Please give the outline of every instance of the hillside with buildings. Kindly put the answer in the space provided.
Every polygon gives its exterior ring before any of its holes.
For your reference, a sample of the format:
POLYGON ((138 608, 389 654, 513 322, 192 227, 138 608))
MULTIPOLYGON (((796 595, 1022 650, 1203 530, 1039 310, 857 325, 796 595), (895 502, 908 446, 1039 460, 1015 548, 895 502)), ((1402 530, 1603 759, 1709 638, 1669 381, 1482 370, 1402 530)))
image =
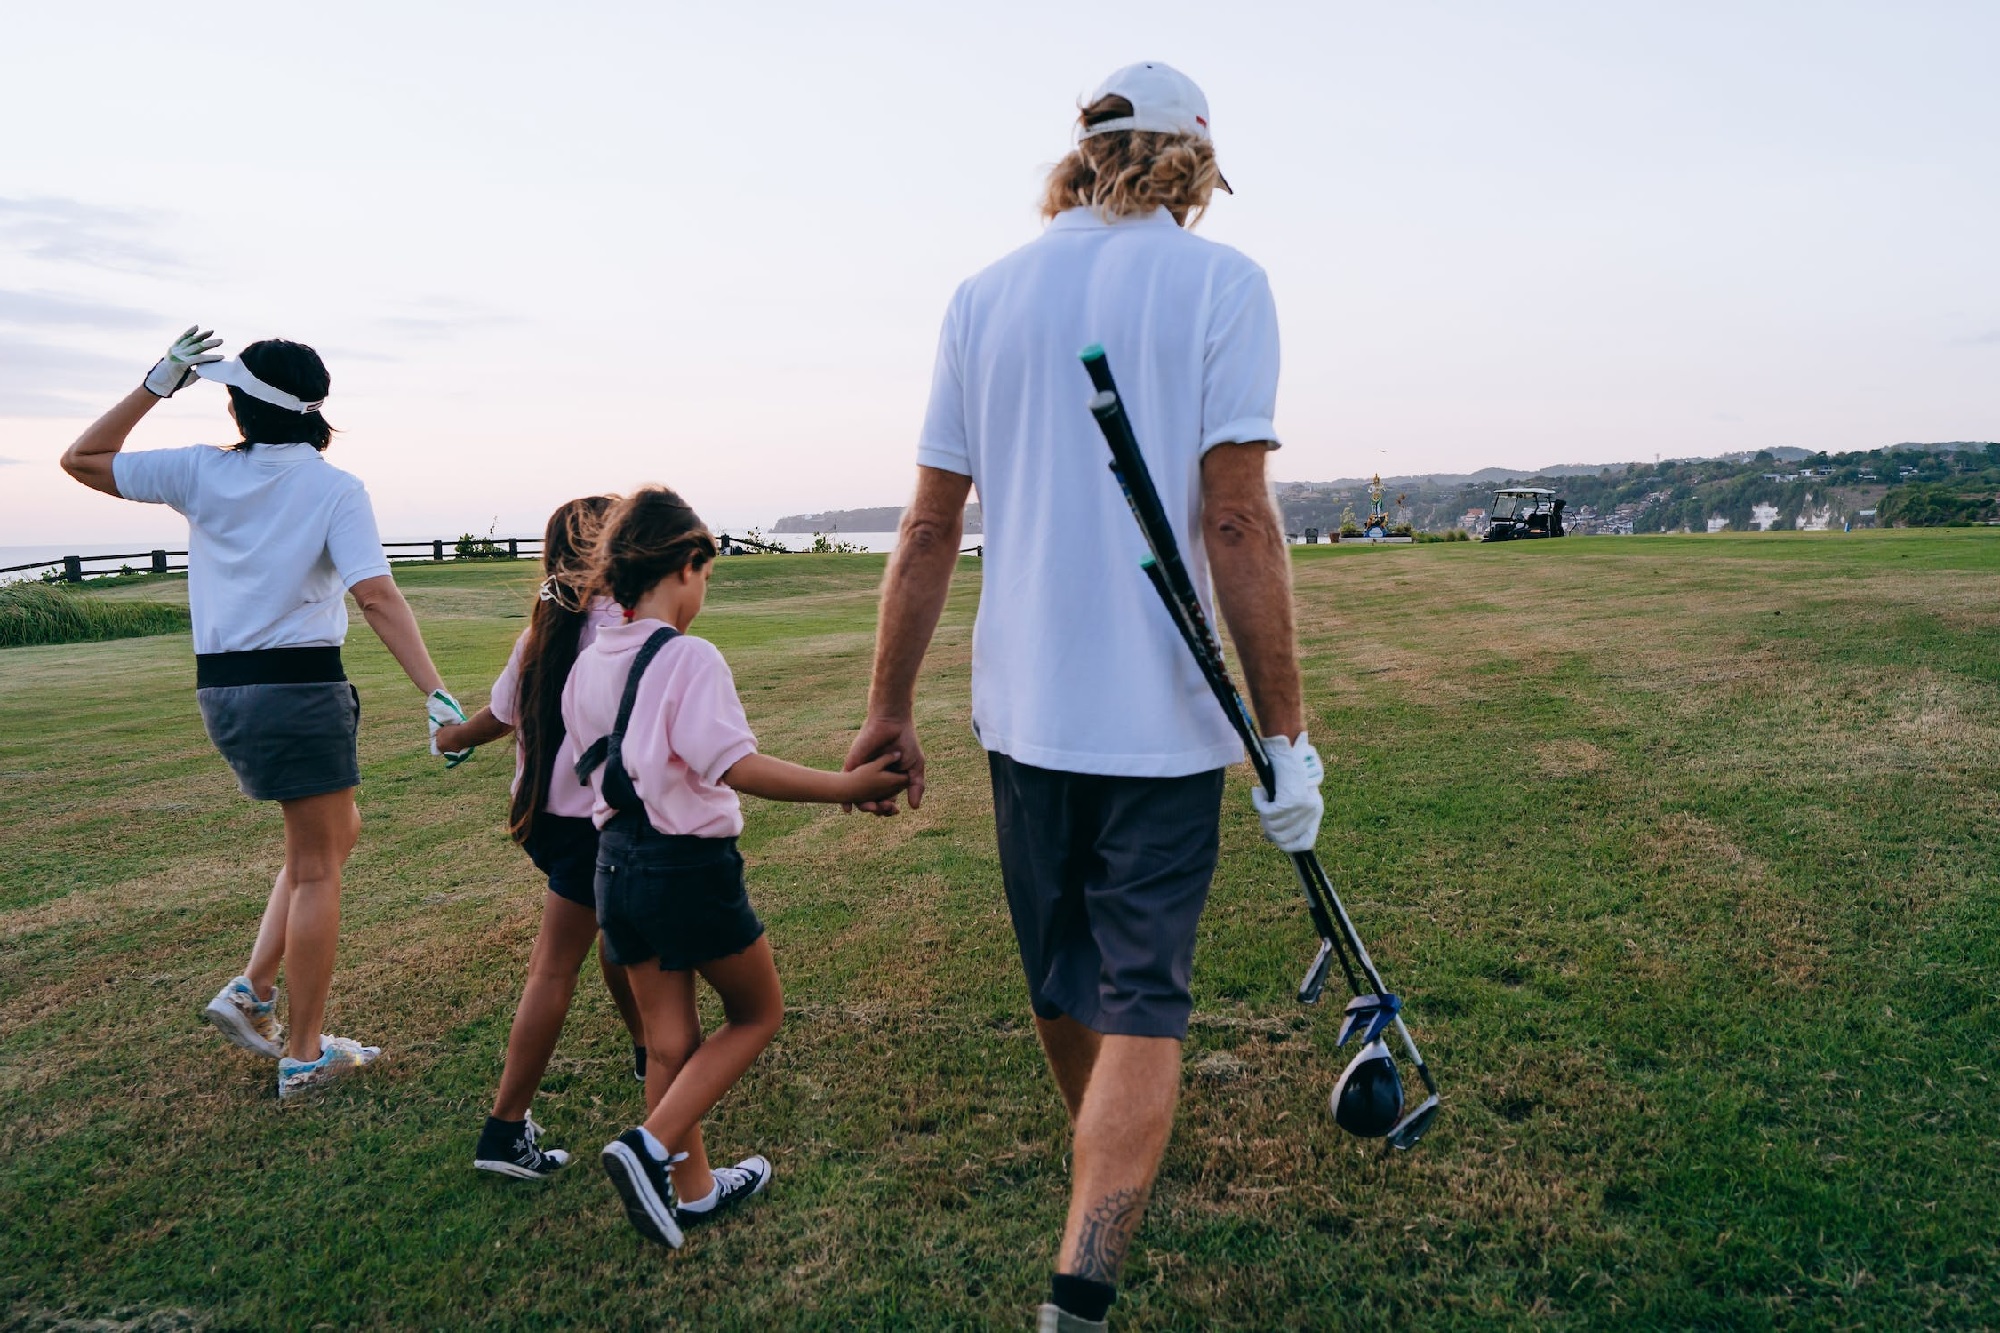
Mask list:
MULTIPOLYGON (((1481 530, 1493 491, 1501 485, 1546 486, 1567 499, 1566 522, 1573 533, 1821 530, 1882 524, 1932 526, 2000 520, 2000 443, 1952 442, 1833 454, 1781 449, 1713 458, 1610 465, 1563 465, 1532 471, 1493 468, 1476 473, 1385 478, 1385 506, 1393 523, 1407 522, 1418 531, 1481 530)), ((1326 483, 1280 483, 1277 491, 1288 531, 1333 533, 1367 515, 1369 480, 1345 479, 1326 483)))

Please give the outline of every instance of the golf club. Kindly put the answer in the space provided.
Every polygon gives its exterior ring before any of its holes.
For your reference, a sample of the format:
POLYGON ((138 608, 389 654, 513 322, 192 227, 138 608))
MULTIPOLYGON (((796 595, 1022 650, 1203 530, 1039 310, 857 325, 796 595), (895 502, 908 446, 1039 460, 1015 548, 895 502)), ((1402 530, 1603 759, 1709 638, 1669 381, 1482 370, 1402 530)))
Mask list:
MULTIPOLYGON (((1385 1137, 1394 1148, 1408 1150, 1424 1135, 1441 1105, 1437 1086, 1403 1020, 1399 996, 1389 993, 1314 851, 1290 854, 1321 944, 1297 994, 1303 1004, 1318 1001, 1332 961, 1337 959, 1353 994, 1336 1045, 1360 1037, 1361 1048, 1336 1085, 1331 1101, 1336 1122, 1359 1137, 1385 1137), (1404 1116, 1404 1093, 1392 1053, 1379 1037, 1392 1025, 1412 1060, 1428 1095, 1415 1110, 1404 1116)), ((1093 344, 1080 357, 1096 392, 1088 403, 1112 454, 1111 467, 1151 553, 1141 566, 1195 659, 1206 683, 1237 731, 1265 793, 1275 796, 1275 773, 1250 712, 1230 678, 1220 645, 1208 622, 1116 388, 1103 347, 1093 344)))

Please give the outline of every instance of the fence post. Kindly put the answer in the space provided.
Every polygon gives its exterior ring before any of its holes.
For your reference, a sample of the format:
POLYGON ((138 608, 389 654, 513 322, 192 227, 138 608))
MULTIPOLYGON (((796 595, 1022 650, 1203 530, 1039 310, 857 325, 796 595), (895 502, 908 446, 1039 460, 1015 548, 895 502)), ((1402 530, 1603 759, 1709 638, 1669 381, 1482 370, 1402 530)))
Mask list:
POLYGON ((163 549, 156 549, 151 552, 151 572, 158 574, 167 572, 167 552, 163 549))
POLYGON ((63 582, 80 583, 84 580, 81 566, 81 557, 77 555, 66 555, 62 558, 63 568, 63 582))
POLYGON ((444 542, 440 539, 433 541, 433 560, 441 562, 444 558, 444 542))
POLYGON ((510 559, 519 559, 518 544, 518 539, 513 538, 509 538, 507 543, 508 549, 508 554, 510 559))

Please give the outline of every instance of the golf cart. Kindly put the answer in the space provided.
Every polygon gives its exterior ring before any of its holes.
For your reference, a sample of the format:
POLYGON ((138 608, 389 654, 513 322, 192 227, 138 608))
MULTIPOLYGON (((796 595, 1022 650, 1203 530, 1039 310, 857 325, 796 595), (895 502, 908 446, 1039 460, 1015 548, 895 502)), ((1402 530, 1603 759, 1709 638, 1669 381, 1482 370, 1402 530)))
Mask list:
POLYGON ((1490 542, 1517 539, 1563 537, 1562 512, 1567 503, 1548 488, 1521 487, 1496 490, 1490 514, 1489 527, 1483 539, 1490 542))

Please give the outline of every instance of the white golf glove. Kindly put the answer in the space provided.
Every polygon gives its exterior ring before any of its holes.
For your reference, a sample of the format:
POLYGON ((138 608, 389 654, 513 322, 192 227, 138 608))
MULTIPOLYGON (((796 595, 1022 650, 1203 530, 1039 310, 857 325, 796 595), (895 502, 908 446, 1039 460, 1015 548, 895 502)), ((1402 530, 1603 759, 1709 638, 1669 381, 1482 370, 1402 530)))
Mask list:
POLYGON ((446 768, 453 768, 470 757, 474 751, 472 747, 457 751, 440 751, 437 740, 438 731, 443 725, 464 723, 468 718, 458 701, 445 689, 437 689, 426 698, 426 710, 430 736, 430 753, 447 759, 446 768))
POLYGON ((143 382, 143 387, 158 397, 168 398, 197 377, 195 366, 222 361, 223 357, 212 350, 223 341, 214 337, 212 331, 198 331, 198 326, 191 325, 171 346, 166 356, 153 367, 143 382))
POLYGON ((1288 854, 1313 850, 1325 807, 1319 788, 1323 778, 1322 761, 1302 731, 1295 742, 1281 736, 1262 740, 1274 772, 1275 796, 1267 796, 1261 784, 1253 785, 1252 800, 1267 838, 1288 854))

